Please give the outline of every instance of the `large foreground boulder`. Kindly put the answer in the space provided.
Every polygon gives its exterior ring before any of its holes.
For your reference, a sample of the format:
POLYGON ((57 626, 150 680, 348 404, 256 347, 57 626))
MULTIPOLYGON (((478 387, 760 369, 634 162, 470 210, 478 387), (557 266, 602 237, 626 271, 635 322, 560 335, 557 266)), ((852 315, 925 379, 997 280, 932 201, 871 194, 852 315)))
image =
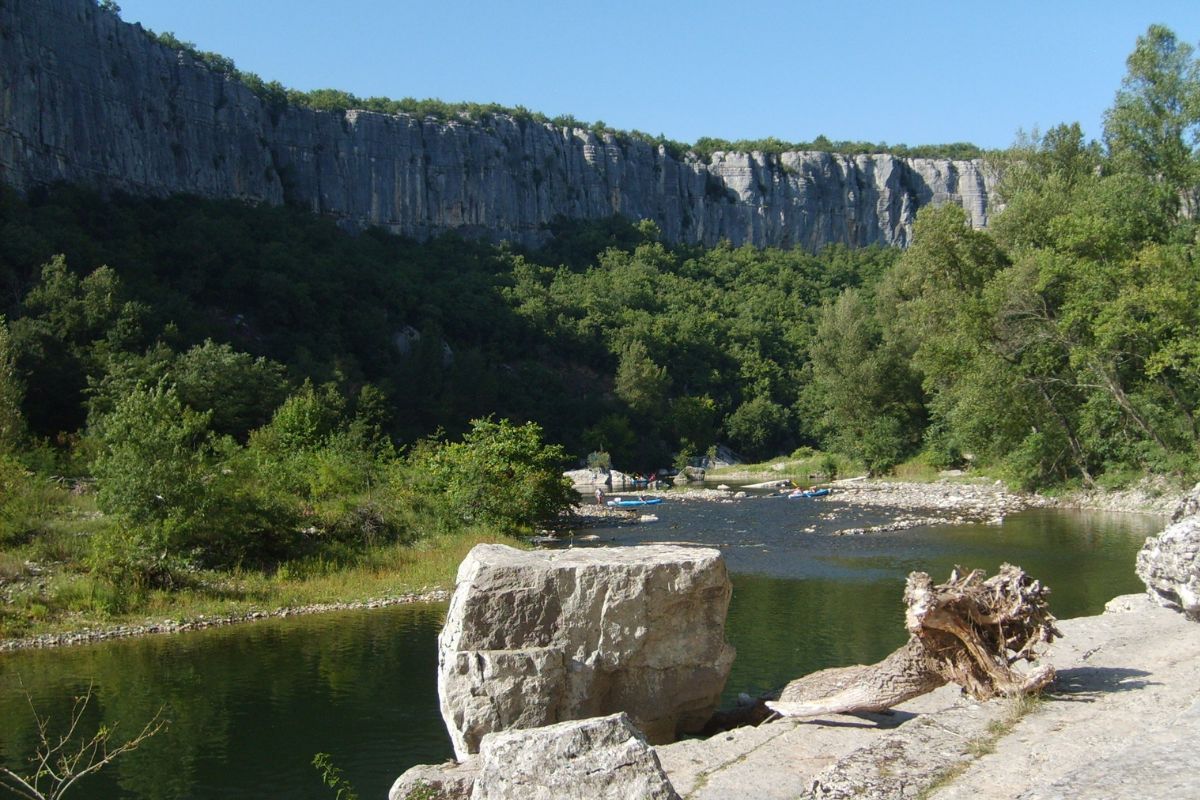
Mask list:
POLYGON ((1136 573, 1146 585, 1149 597, 1156 603, 1183 613, 1191 620, 1200 621, 1200 485, 1198 485, 1179 506, 1172 518, 1173 524, 1156 537, 1149 537, 1137 557, 1136 573))
POLYGON ((483 735, 495 731, 530 728, 624 711, 652 744, 672 741, 679 733, 699 731, 714 711, 734 658, 734 650, 724 639, 724 624, 732 587, 718 550, 675 546, 523 551, 501 545, 478 545, 460 565, 455 591, 439 641, 438 689, 442 713, 459 760, 477 751, 483 735))

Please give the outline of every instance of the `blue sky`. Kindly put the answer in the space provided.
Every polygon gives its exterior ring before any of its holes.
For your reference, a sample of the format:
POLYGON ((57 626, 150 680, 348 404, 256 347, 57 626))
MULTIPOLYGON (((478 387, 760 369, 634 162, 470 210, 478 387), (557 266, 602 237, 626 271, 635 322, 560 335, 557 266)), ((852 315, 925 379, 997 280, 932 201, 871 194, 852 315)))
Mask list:
POLYGON ((422 97, 519 105, 551 115, 565 114, 689 142, 706 135, 730 139, 774 137, 798 142, 818 136, 915 145, 967 140, 987 148, 1011 145, 1017 132, 1078 120, 1088 137, 1100 137, 1103 111, 1111 104, 1137 36, 1152 23, 1166 24, 1183 42, 1200 43, 1200 0, 1066 0, 834 2, 767 0, 712 2, 520 0, 410 2, 374 0, 119 0, 123 18, 231 57, 242 68, 298 89, 337 87, 361 96, 422 97))

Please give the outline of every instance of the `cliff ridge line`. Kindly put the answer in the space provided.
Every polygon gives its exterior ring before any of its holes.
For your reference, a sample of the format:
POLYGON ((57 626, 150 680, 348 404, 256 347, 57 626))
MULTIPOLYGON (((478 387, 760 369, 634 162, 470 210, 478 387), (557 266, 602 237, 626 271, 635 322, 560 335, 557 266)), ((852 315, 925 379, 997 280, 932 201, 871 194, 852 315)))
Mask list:
POLYGON ((448 231, 533 244, 546 238, 546 225, 557 218, 598 219, 616 215, 656 221, 668 243, 753 245, 818 249, 833 242, 853 246, 909 244, 916 212, 925 205, 959 204, 975 227, 986 226, 993 182, 980 161, 801 152, 783 154, 715 152, 708 164, 689 154, 677 159, 660 144, 497 114, 478 121, 447 120, 355 110, 338 113, 267 104, 239 81, 149 37, 140 25, 126 23, 89 0, 4 0, 0 12, 0 179, 20 192, 60 181, 154 197, 182 193, 271 204, 287 203, 339 219, 352 228, 375 226, 419 240, 448 231))

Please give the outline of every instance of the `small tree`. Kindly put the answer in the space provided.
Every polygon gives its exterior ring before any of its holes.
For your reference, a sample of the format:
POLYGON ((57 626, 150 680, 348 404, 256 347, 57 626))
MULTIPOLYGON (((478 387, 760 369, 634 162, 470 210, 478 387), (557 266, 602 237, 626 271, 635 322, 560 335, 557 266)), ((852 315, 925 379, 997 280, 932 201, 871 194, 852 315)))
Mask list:
POLYGON ((173 388, 161 383, 153 387, 139 387, 96 423, 102 448, 92 463, 101 509, 114 516, 118 524, 98 542, 98 564, 116 583, 137 588, 172 585, 183 567, 193 561, 203 565, 222 566, 279 554, 292 527, 287 505, 261 489, 257 466, 227 437, 215 438, 208 428, 210 413, 198 413, 183 404, 173 388))
POLYGON ((165 729, 169 722, 161 716, 161 709, 143 727, 139 733, 119 744, 115 744, 116 725, 101 725, 91 736, 77 735, 86 709, 93 695, 90 685, 85 694, 76 698, 65 733, 55 735, 50 732, 51 718, 40 715, 26 694, 27 699, 36 722, 38 744, 35 754, 30 760, 33 772, 22 775, 0 765, 0 786, 27 800, 58 800, 83 777, 97 772, 125 753, 135 750, 145 741, 165 729))
POLYGON ((610 454, 606 451, 602 450, 598 450, 590 453, 587 457, 587 465, 589 469, 600 471, 606 471, 610 469, 612 463, 610 454))
POLYGON ((654 412, 663 402, 670 384, 670 379, 665 367, 658 366, 651 358, 645 344, 635 338, 622 352, 615 378, 615 391, 618 397, 625 401, 635 413, 644 414, 654 412))
POLYGON ((774 454, 774 449, 779 447, 788 434, 789 416, 786 409, 764 396, 758 396, 740 405, 726 420, 726 429, 737 447, 753 457, 768 457, 774 454))

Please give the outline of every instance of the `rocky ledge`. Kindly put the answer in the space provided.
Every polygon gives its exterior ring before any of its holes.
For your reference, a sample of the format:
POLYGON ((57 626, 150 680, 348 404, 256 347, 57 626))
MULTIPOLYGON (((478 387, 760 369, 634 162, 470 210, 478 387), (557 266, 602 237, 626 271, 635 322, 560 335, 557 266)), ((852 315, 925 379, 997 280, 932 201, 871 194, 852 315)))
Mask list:
POLYGON ((965 698, 950 685, 897 707, 889 714, 836 715, 804 721, 782 720, 739 729, 704 740, 687 741, 657 748, 658 756, 675 789, 688 800, 831 798, 885 799, 921 796, 943 800, 1001 798, 1110 798, 1183 797, 1200 760, 1194 749, 1186 746, 1200 731, 1200 627, 1138 595, 1118 598, 1104 615, 1059 622, 1064 637, 1053 645, 1043 660, 1054 665, 1059 677, 1044 699, 1022 707, 1007 699, 978 703, 965 698))

